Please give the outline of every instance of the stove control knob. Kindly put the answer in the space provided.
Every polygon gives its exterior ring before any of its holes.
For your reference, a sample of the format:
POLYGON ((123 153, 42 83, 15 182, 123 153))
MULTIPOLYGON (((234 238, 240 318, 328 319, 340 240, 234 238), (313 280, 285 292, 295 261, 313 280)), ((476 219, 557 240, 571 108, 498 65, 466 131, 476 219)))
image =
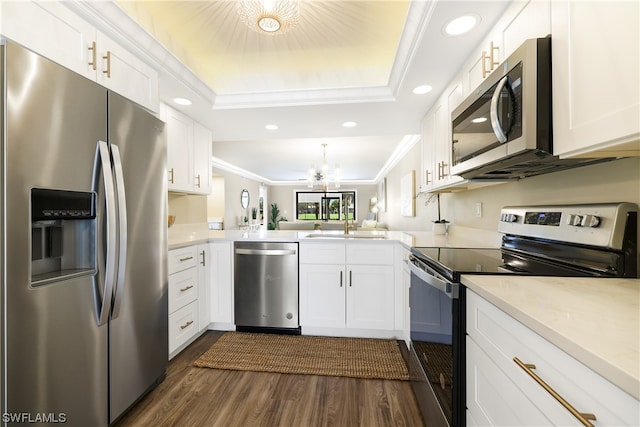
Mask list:
POLYGON ((572 214, 568 216, 567 221, 566 223, 569 225, 575 226, 579 226, 578 227, 582 225, 583 216, 581 215, 574 215, 572 214))
POLYGON ((586 215, 582 218, 581 222, 581 226, 586 227, 597 227, 600 223, 600 217, 593 215, 586 215))

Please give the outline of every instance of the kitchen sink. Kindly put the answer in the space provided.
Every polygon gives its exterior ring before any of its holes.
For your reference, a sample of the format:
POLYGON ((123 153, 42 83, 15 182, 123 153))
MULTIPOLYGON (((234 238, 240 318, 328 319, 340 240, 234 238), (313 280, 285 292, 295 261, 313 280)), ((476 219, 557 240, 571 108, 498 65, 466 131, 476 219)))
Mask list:
POLYGON ((346 239, 387 239, 387 236, 381 232, 370 232, 364 231, 360 232, 356 231, 357 232, 351 232, 346 234, 341 232, 340 233, 324 232, 307 234, 304 238, 346 239))

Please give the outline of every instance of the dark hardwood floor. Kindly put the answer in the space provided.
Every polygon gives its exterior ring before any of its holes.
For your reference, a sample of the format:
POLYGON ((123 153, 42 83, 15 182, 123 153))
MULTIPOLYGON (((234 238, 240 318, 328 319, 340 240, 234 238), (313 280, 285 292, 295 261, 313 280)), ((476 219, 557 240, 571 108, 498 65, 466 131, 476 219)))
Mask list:
POLYGON ((337 377, 232 371, 193 367, 193 362, 219 338, 221 332, 209 331, 169 362, 166 379, 135 406, 117 423, 115 427, 140 426, 287 426, 295 427, 328 426, 424 426, 418 406, 408 381, 371 380, 337 377))

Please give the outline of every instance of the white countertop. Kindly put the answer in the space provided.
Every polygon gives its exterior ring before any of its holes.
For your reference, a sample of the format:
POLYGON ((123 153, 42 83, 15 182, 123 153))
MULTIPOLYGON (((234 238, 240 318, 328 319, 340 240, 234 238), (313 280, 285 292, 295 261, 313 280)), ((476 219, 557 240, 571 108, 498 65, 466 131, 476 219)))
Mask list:
POLYGON ((463 284, 499 308, 636 398, 640 399, 640 279, 561 278, 551 277, 527 277, 476 275, 462 275, 463 284))
MULTIPOLYGON (((342 233, 339 231, 292 231, 268 230, 253 231, 231 230, 209 230, 206 223, 199 224, 177 224, 168 229, 168 244, 169 250, 185 246, 218 240, 243 241, 299 241, 303 240, 324 241, 336 241, 336 238, 306 238, 310 233, 315 235, 322 234, 329 235, 342 233)), ((435 235, 429 231, 364 231, 364 233, 384 235, 386 239, 359 239, 370 242, 381 242, 396 241, 401 243, 406 247, 458 247, 477 248, 500 247, 500 236, 498 232, 451 226, 447 235, 435 235)), ((357 239, 344 239, 348 240, 359 240, 357 239)))

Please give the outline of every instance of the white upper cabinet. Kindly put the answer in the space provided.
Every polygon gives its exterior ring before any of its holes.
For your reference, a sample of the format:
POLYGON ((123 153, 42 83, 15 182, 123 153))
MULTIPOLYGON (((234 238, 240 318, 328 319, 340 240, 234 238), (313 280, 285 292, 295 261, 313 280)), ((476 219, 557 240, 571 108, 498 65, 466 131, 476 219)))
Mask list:
POLYGON ((209 194, 211 190, 211 174, 209 168, 212 150, 212 135, 210 130, 195 122, 191 118, 162 103, 161 108, 161 118, 166 122, 168 187, 169 191, 182 192, 197 194, 209 194))
POLYGON ((554 1, 552 12, 553 110, 554 154, 564 157, 597 156, 640 156, 640 32, 640 4, 636 1, 610 1, 604 2, 554 1))
MULTIPOLYGON (((531 0, 527 1, 515 1, 505 12, 487 38, 480 44, 477 53, 473 55, 463 67, 463 97, 475 90, 482 81, 486 77, 503 61, 527 39, 545 37, 551 33, 550 0, 531 0)), ((455 109, 458 105, 452 105, 450 109, 455 109)))
POLYGON ((420 191, 425 192, 430 191, 434 184, 435 146, 435 110, 431 109, 425 116, 422 121, 421 132, 422 130, 421 149, 421 163, 420 186, 420 191))
POLYGON ((194 125, 194 169, 193 173, 194 185, 194 190, 201 193, 208 194, 211 192, 211 180, 210 161, 212 154, 212 132, 208 129, 196 122, 194 125))
MULTIPOLYGON (((154 112, 158 111, 159 103, 158 72, 126 49, 101 32, 96 32, 95 38, 96 42, 96 59, 98 63, 96 81, 102 85, 122 95, 154 112)), ((93 55, 93 43, 90 49, 93 55)))
POLYGON ((188 192, 192 190, 193 183, 191 170, 193 170, 193 120, 187 116, 163 104, 161 106, 161 118, 166 124, 165 128, 167 137, 167 153, 168 187, 169 191, 181 191, 188 192))
POLYGON ((0 6, 0 31, 2 35, 67 68, 100 84, 154 112, 158 111, 159 102, 158 93, 158 75, 157 71, 107 36, 59 2, 2 2, 0 6))
POLYGON ((461 80, 457 79, 451 83, 424 118, 422 124, 422 166, 420 191, 433 191, 454 185, 464 181, 460 176, 451 176, 452 156, 451 119, 451 110, 460 103, 463 97, 461 80))

